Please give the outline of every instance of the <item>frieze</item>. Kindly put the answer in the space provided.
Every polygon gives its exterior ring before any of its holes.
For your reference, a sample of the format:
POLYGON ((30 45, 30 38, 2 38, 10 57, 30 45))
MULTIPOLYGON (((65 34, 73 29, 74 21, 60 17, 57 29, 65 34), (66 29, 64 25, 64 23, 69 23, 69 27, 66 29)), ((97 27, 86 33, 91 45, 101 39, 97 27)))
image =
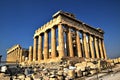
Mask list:
POLYGON ((66 17, 62 16, 62 22, 64 25, 68 25, 69 27, 73 27, 79 30, 83 30, 82 31, 90 34, 96 36, 100 38, 103 38, 103 33, 92 27, 90 27, 86 25, 83 23, 83 24, 80 22, 76 20, 70 19, 69 19, 66 17))
POLYGON ((21 48, 19 44, 17 45, 15 45, 7 50, 7 53, 9 53, 16 49, 17 49, 21 48))
POLYGON ((45 24, 36 30, 34 36, 35 37, 41 34, 42 33, 43 33, 49 29, 50 29, 61 22, 60 16, 57 16, 59 17, 52 19, 54 20, 49 20, 51 21, 47 22, 47 24, 45 24))

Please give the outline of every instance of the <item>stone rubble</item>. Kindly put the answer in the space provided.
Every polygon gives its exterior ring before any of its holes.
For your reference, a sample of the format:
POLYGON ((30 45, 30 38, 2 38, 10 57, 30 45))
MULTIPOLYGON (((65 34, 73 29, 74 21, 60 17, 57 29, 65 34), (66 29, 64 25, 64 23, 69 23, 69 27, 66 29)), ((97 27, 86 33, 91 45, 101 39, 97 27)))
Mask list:
POLYGON ((110 69, 116 67, 116 64, 120 63, 119 61, 114 62, 114 59, 110 65, 109 62, 111 61, 107 60, 107 64, 105 67, 105 61, 99 60, 98 61, 95 65, 94 63, 96 63, 91 61, 85 60, 87 61, 83 60, 82 62, 75 62, 74 60, 72 61, 73 60, 68 60, 68 61, 64 59, 65 60, 63 60, 59 62, 44 63, 33 65, 32 64, 28 66, 22 66, 20 67, 24 70, 23 74, 21 71, 21 73, 17 73, 17 75, 12 75, 11 77, 8 73, 7 75, 3 73, 0 73, 0 80, 85 80, 85 77, 95 75, 97 73, 101 73, 99 72, 104 71, 108 72, 106 70, 110 71, 110 69), (101 64, 98 63, 100 62, 101 64))

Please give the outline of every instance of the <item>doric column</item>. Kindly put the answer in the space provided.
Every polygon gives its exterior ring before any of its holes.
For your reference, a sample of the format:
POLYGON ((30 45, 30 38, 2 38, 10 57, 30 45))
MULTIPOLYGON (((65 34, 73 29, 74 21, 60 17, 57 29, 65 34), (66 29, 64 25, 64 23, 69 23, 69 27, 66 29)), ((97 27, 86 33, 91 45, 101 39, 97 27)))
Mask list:
POLYGON ((52 58, 55 58, 56 56, 56 36, 55 29, 53 28, 51 28, 51 52, 52 58))
POLYGON ((103 50, 104 58, 107 59, 107 56, 105 47, 104 40, 102 40, 102 46, 103 50))
POLYGON ((98 48, 98 46, 97 42, 98 42, 95 36, 94 37, 94 43, 96 55, 97 58, 101 58, 99 56, 98 48))
POLYGON ((33 61, 32 60, 33 52, 33 47, 31 45, 29 48, 29 62, 33 61))
POLYGON ((80 40, 79 31, 75 32, 77 33, 76 39, 77 43, 76 42, 77 47, 78 57, 82 57, 81 45, 80 40))
POLYGON ((104 58, 103 53, 101 40, 99 37, 99 47, 100 53, 102 60, 104 58))
POLYGON ((63 31, 62 24, 58 24, 58 38, 59 50, 59 57, 63 57, 65 55, 64 52, 65 49, 64 48, 65 44, 64 46, 64 35, 63 31))
POLYGON ((88 37, 90 49, 91 57, 94 58, 95 58, 95 56, 93 48, 92 40, 92 36, 90 34, 88 37))
POLYGON ((33 53, 33 61, 37 61, 36 60, 37 48, 37 37, 35 37, 34 40, 33 53))
POLYGON ((38 61, 39 63, 41 59, 42 61, 42 37, 43 36, 39 35, 38 42, 38 61))
POLYGON ((86 58, 89 58, 88 50, 87 47, 88 49, 87 44, 86 37, 86 33, 83 32, 83 41, 84 51, 86 58))
POLYGON ((48 43, 48 33, 46 31, 44 34, 44 60, 48 59, 48 51, 49 53, 48 48, 49 50, 48 43))
POLYGON ((70 57, 74 57, 73 48, 72 37, 70 27, 69 30, 68 35, 69 47, 69 51, 70 57))

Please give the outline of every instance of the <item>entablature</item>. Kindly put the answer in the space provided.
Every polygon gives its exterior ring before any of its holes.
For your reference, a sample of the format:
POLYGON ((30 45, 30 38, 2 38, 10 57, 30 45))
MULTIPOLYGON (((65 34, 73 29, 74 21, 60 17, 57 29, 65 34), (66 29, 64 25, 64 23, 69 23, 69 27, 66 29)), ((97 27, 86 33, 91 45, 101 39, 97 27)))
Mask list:
POLYGON ((8 49, 7 50, 7 54, 8 54, 16 49, 21 49, 21 47, 18 43, 17 45, 15 45, 12 47, 8 49))

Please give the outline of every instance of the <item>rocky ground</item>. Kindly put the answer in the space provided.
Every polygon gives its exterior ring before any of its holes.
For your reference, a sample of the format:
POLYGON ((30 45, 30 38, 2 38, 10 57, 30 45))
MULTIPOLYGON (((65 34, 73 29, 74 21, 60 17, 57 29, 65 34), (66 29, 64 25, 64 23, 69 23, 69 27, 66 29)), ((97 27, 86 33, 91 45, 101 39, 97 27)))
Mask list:
POLYGON ((6 74, 4 73, 0 73, 0 80, 120 80, 120 64, 116 64, 110 68, 106 68, 106 69, 99 70, 96 65, 95 65, 90 62, 91 63, 84 61, 86 60, 79 60, 81 61, 75 60, 76 61, 72 60, 74 61, 67 60, 69 61, 66 60, 62 61, 54 63, 53 62, 51 63, 46 63, 33 65, 25 66, 17 67, 17 69, 13 69, 11 70, 15 73, 14 74, 9 71, 7 72, 10 72, 6 74), (79 62, 82 61, 84 62, 79 62))
POLYGON ((111 72, 110 73, 108 69, 104 70, 99 73, 89 77, 85 77, 87 78, 84 80, 120 80, 120 64, 116 64, 115 67, 113 67, 111 72))

